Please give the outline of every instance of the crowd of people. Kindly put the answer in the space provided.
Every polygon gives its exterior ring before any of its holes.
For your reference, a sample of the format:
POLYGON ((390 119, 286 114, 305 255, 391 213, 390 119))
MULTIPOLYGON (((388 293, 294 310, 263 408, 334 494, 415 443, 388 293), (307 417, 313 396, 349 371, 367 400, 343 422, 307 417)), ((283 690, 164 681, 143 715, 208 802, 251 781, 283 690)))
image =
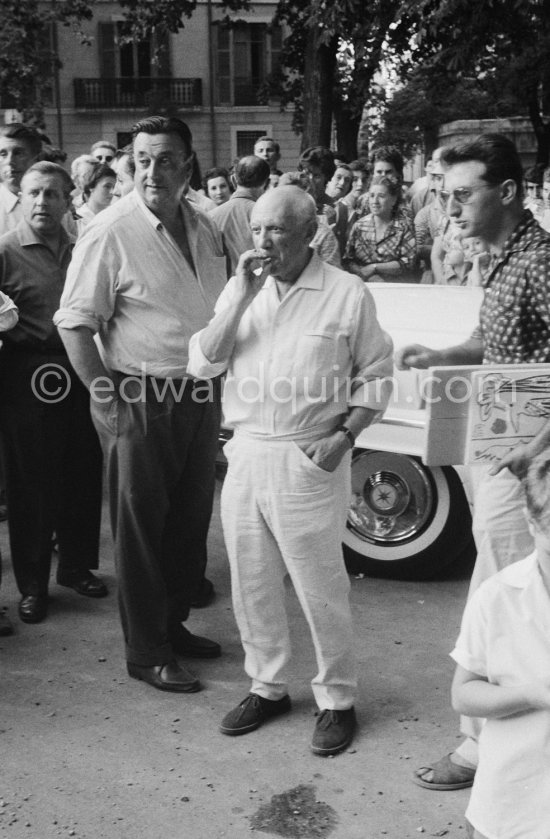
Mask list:
MULTIPOLYGON (((235 433, 225 448, 228 466, 220 513, 231 572, 233 605, 251 690, 220 722, 223 735, 244 735, 292 709, 287 674, 291 651, 284 582, 289 575, 311 632, 318 671, 310 683, 319 711, 311 743, 313 753, 327 757, 348 748, 355 734, 357 685, 348 579, 340 550, 350 490, 351 451, 358 433, 380 417, 390 397, 395 348, 378 323, 368 282, 413 282, 484 286, 479 326, 466 342, 440 351, 415 344, 397 349, 394 362, 403 369, 456 364, 550 362, 550 237, 544 228, 549 214, 525 179, 514 143, 496 133, 434 151, 424 178, 405 186, 402 156, 393 148, 376 148, 369 160, 348 161, 321 146, 305 149, 289 171, 280 170, 280 146, 269 136, 258 140, 252 154, 201 175, 188 126, 176 117, 147 117, 132 127, 132 145, 120 150, 102 139, 71 163, 71 174, 46 150, 36 130, 17 123, 0 128, 0 437, 12 563, 20 596, 18 617, 30 625, 47 619, 52 555, 57 554, 56 582, 90 598, 109 594, 98 570, 102 480, 108 493, 127 674, 160 690, 185 693, 201 690, 201 681, 180 659, 220 657, 220 643, 191 633, 185 625, 192 605, 208 605, 215 593, 206 573, 223 386, 224 416, 235 433)), ((452 655, 458 665, 451 693, 466 738, 453 753, 415 772, 414 781, 427 789, 448 790, 474 786, 467 822, 473 839, 548 839, 550 759, 550 485, 550 425, 491 468, 474 467, 474 530, 478 553, 459 639, 452 655)), ((13 633, 13 624, 0 612, 0 635, 13 633)))

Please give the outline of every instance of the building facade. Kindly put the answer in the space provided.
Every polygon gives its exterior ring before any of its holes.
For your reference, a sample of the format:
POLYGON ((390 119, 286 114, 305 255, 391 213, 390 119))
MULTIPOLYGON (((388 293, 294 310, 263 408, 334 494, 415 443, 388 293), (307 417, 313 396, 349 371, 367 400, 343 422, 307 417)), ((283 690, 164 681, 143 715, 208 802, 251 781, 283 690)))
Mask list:
POLYGON ((249 11, 230 14, 232 26, 224 26, 221 7, 210 0, 199 0, 192 16, 178 35, 168 34, 160 43, 156 36, 139 43, 123 44, 119 42, 122 14, 116 2, 96 0, 93 19, 82 27, 90 43, 84 45, 69 28, 59 26, 54 34, 62 64, 52 89, 52 106, 45 109, 46 132, 52 143, 67 151, 69 161, 80 154, 88 152, 92 143, 100 139, 109 140, 121 149, 128 141, 131 126, 144 116, 159 112, 177 113, 190 127, 202 171, 214 165, 229 166, 235 158, 251 152, 256 139, 263 135, 273 136, 281 145, 281 166, 288 169, 294 168, 299 153, 300 139, 291 129, 292 112, 281 112, 278 101, 260 99, 260 92, 269 74, 276 69, 283 36, 280 28, 272 25, 276 4, 267 0, 254 0, 249 11))

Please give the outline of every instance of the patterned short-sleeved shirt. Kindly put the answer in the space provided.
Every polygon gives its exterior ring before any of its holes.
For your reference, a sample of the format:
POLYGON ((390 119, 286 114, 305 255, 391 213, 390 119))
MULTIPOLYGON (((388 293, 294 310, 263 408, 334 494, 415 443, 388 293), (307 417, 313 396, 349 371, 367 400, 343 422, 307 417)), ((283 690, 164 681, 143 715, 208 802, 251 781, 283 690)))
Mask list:
POLYGON ((481 338, 484 349, 484 363, 527 363, 550 362, 550 235, 543 230, 529 211, 524 211, 519 223, 506 242, 500 254, 493 257, 483 283, 485 292, 480 312, 480 324, 474 335, 481 338))
POLYGON ((410 218, 400 211, 392 220, 383 238, 377 242, 374 217, 370 214, 359 219, 353 226, 350 233, 345 253, 345 261, 358 263, 363 266, 375 263, 398 261, 403 269, 409 269, 413 267, 416 259, 416 241, 413 226, 410 218))

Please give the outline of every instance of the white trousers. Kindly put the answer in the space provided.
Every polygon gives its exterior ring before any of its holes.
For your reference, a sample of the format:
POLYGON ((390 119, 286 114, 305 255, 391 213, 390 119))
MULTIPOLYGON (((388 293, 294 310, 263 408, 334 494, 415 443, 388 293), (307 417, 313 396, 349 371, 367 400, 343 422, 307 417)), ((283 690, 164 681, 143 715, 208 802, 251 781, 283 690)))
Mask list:
POLYGON ((285 602, 284 577, 289 575, 311 631, 319 671, 312 681, 313 693, 319 708, 344 710, 353 706, 357 682, 353 648, 354 643, 349 598, 349 582, 342 556, 342 537, 350 496, 350 455, 346 455, 334 473, 328 473, 313 463, 293 441, 259 440, 237 433, 225 447, 229 465, 222 492, 221 506, 222 524, 230 563, 234 611, 245 653, 245 670, 252 680, 251 691, 271 700, 282 698, 288 691, 286 673, 291 654, 290 637, 285 602))
MULTIPOLYGON (((468 599, 486 579, 516 561, 524 558, 534 550, 534 542, 529 530, 523 510, 525 504, 520 482, 507 468, 495 476, 488 475, 490 466, 476 465, 470 468, 473 487, 474 509, 472 530, 477 550, 477 557, 469 588, 468 599)), ((478 757, 477 743, 484 720, 476 718, 462 716, 460 729, 467 739, 455 750, 458 754, 472 764, 477 765, 478 757)))

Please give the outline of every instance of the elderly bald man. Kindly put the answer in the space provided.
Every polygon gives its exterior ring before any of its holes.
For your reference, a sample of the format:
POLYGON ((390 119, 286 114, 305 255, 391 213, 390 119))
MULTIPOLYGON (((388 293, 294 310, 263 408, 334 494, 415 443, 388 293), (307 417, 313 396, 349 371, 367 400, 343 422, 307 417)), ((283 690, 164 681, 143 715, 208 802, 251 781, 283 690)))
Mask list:
POLYGON ((348 747, 356 725, 354 708, 356 684, 348 579, 341 554, 341 540, 349 500, 351 451, 356 435, 384 410, 390 391, 386 380, 392 373, 392 343, 377 323, 374 304, 364 282, 320 260, 309 246, 317 225, 314 201, 298 187, 291 186, 269 191, 257 200, 250 217, 254 248, 242 253, 235 273, 219 297, 213 321, 191 339, 189 371, 204 379, 226 373, 224 413, 235 434, 225 448, 229 464, 222 497, 222 520, 231 569, 234 609, 245 653, 245 669, 252 681, 250 694, 222 720, 221 731, 229 736, 249 733, 270 718, 291 710, 286 679, 291 652, 285 605, 284 577, 289 574, 311 631, 319 671, 311 683, 319 711, 311 748, 316 754, 332 755, 348 747))

